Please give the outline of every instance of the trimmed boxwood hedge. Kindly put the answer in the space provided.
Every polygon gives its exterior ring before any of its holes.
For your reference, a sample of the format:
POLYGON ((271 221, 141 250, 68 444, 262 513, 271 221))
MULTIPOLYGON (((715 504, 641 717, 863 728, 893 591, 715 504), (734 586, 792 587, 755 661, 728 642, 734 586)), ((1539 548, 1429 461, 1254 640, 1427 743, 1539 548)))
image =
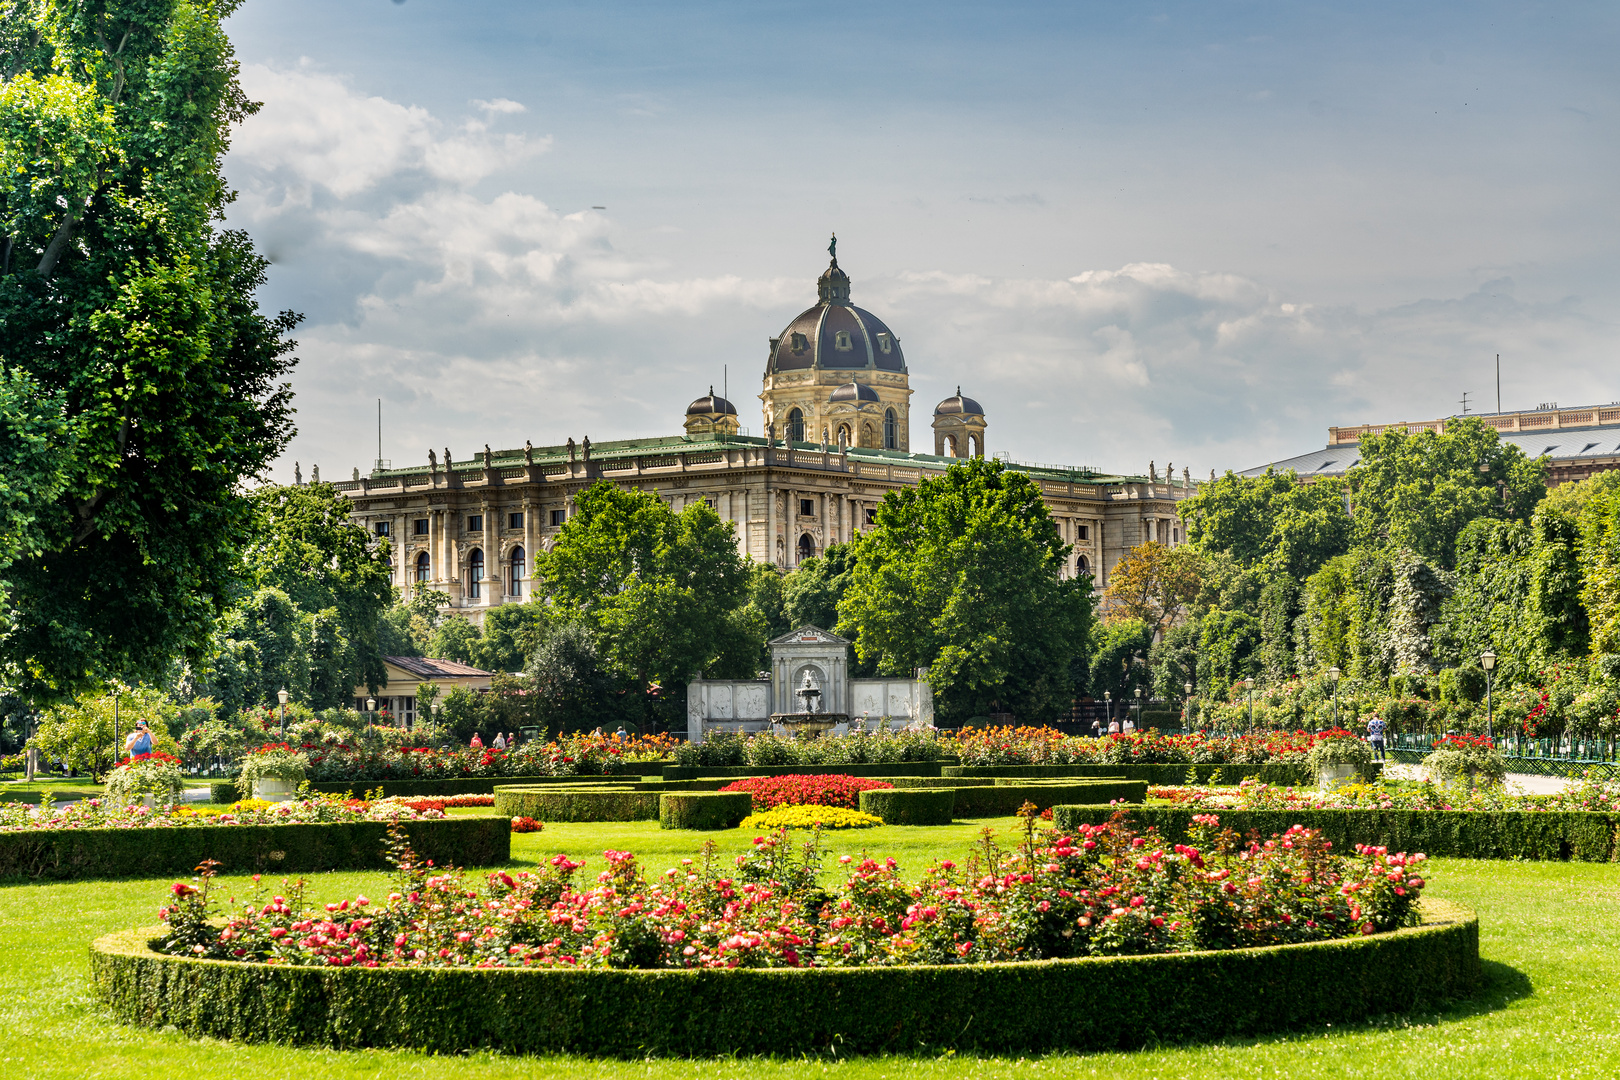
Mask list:
POLYGON ((1108 804, 1114 800, 1140 804, 1146 797, 1147 784, 1140 781, 1112 780, 1086 780, 1019 783, 999 780, 991 787, 957 788, 954 812, 957 818, 980 817, 1000 817, 1015 814, 1025 802, 1032 802, 1042 811, 1062 804, 1108 804))
MULTIPOLYGON (((1194 770, 1198 783, 1207 784, 1218 774, 1220 784, 1236 784, 1250 779, 1277 786, 1313 786, 1317 782, 1314 772, 1304 764, 1269 763, 1265 764, 1188 765, 1184 764, 1081 764, 1059 765, 946 766, 944 776, 1048 778, 1091 777, 1118 777, 1143 781, 1151 785, 1180 785, 1186 783, 1189 770, 1194 770)), ((1382 765, 1376 762, 1362 774, 1369 782, 1378 776, 1382 765)))
POLYGON ((527 816, 541 821, 562 822, 585 822, 655 820, 659 815, 660 793, 634 790, 630 785, 614 786, 597 785, 572 787, 551 785, 547 786, 500 786, 495 789, 495 812, 503 817, 527 816))
POLYGON ((800 775, 824 775, 839 774, 863 777, 916 776, 938 777, 945 763, 934 761, 930 762, 896 762, 875 764, 758 766, 752 765, 730 766, 665 766, 662 775, 667 780, 707 777, 733 777, 800 775))
POLYGON ((1477 918, 1468 910, 1426 899, 1424 926, 1370 937, 1235 951, 954 966, 694 970, 450 969, 293 967, 169 957, 149 949, 161 927, 107 934, 90 945, 91 973, 96 994, 120 1021, 157 1029, 172 1024, 187 1036, 351 1048, 399 1047, 444 1054, 486 1050, 517 1054, 578 1053, 615 1057, 928 1051, 1033 1052, 1064 1049, 1094 1051, 1218 1039, 1435 1007, 1474 989, 1479 973, 1477 918))
MULTIPOLYGON (((1216 813, 1222 825, 1246 835, 1254 831, 1265 837, 1280 833, 1296 824, 1319 830, 1337 846, 1347 849, 1357 843, 1387 847, 1392 850, 1460 858, 1613 861, 1620 852, 1616 844, 1620 815, 1593 812, 1513 811, 1447 811, 1354 809, 1234 810, 1211 808, 1149 806, 1128 809, 1132 822, 1157 828, 1166 840, 1180 842, 1186 838, 1193 814, 1216 813)), ((1113 812, 1107 807, 1065 805, 1054 808, 1054 823, 1063 830, 1106 821, 1113 812)))
POLYGON ((662 829, 727 829, 735 827, 752 812, 752 796, 746 792, 689 792, 658 795, 658 817, 662 829))
POLYGON ((241 798, 240 793, 233 781, 215 781, 209 783, 210 801, 216 804, 233 804, 241 798))
POLYGON ((980 789, 930 788, 864 790, 859 795, 859 809, 863 812, 879 817, 888 825, 948 825, 952 821, 954 809, 959 792, 985 790, 980 789))
MULTIPOLYGON (((297 873, 386 867, 383 842, 388 828, 384 822, 362 822, 43 830, 0 833, 0 879, 69 880, 92 878, 136 878, 190 873, 206 858, 221 862, 221 873, 297 873)), ((441 865, 489 866, 505 864, 510 858, 510 821, 492 817, 457 817, 404 823, 405 830, 418 854, 441 865)))
POLYGON ((366 780, 310 782, 311 790, 334 793, 352 793, 358 796, 380 789, 384 796, 425 797, 491 793, 500 785, 532 785, 555 784, 574 786, 590 784, 625 784, 639 781, 639 776, 592 776, 516 776, 466 777, 414 780, 366 780))

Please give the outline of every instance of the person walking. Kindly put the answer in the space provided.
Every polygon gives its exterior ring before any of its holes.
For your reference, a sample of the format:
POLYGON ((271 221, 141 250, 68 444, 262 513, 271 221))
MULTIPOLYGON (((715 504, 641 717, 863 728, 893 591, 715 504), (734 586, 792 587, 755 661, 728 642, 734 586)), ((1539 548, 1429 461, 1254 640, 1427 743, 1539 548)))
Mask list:
POLYGON ((503 733, 498 731, 492 743, 494 749, 504 751, 507 747, 507 741, 503 733))
POLYGON ((1386 722, 1380 717, 1375 715, 1367 722, 1367 736, 1372 748, 1374 760, 1385 761, 1385 740, 1387 728, 1386 722))
POLYGON ((473 748, 482 748, 483 744, 479 734, 476 731, 471 738, 470 745, 473 748))

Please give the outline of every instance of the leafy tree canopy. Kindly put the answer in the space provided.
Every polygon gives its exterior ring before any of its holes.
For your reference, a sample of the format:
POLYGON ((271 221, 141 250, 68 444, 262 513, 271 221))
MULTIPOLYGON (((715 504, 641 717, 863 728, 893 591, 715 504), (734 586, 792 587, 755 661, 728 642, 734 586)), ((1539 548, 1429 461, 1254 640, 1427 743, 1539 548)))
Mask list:
POLYGON ((1197 495, 1181 503, 1180 512, 1187 524, 1188 540, 1205 553, 1226 552, 1247 568, 1258 566, 1303 578, 1348 547, 1352 524, 1344 506, 1344 485, 1332 477, 1302 485, 1292 470, 1282 473, 1269 471, 1261 477, 1240 477, 1231 472, 1201 487, 1197 495))
POLYGON ((1130 549, 1111 572, 1105 597, 1110 615, 1143 622, 1153 631, 1162 633, 1179 620, 1198 599, 1203 589, 1203 560, 1199 551, 1190 545, 1171 547, 1152 540, 1130 549))
POLYGON ((177 653, 200 659, 215 618, 238 593, 237 570, 251 515, 240 482, 261 475, 292 435, 290 392, 285 383, 296 315, 264 316, 253 299, 266 265, 244 234, 215 228, 230 195, 219 169, 231 127, 255 111, 238 86, 236 61, 220 23, 237 5, 231 0, 0 0, 0 431, 5 479, 0 486, 0 575, 12 609, 0 627, 0 669, 35 696, 66 696, 109 676, 158 679, 177 653))
POLYGON ((1070 701, 1070 660, 1084 654, 1092 617, 1089 578, 1063 579, 1060 574, 1067 551, 1033 481, 996 460, 973 459, 950 466, 945 475, 887 495, 878 510, 874 527, 855 541, 853 579, 839 606, 839 627, 852 634, 857 654, 890 675, 928 666, 937 712, 949 721, 986 713, 994 702, 1028 720, 1042 720, 1070 701))

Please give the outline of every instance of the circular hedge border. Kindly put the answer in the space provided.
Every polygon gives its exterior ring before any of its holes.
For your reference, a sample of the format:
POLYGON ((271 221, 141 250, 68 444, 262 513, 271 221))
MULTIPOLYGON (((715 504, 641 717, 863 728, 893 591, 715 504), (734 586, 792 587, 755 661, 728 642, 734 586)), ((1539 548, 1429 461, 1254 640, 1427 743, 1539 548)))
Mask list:
POLYGON ((1396 932, 1334 941, 1230 951, 953 966, 707 970, 447 969, 290 967, 165 956, 149 948, 162 929, 151 927, 106 935, 91 944, 90 957, 95 992, 120 1021, 155 1028, 173 1025, 188 1036, 350 1048, 399 1047, 443 1054, 482 1049, 521 1054, 569 1052, 602 1056, 792 1054, 834 1048, 841 1053, 955 1049, 1012 1052, 1119 1049, 1159 1042, 1201 1041, 1429 1008, 1473 990, 1479 971, 1477 916, 1444 901, 1424 901, 1424 925, 1396 932))

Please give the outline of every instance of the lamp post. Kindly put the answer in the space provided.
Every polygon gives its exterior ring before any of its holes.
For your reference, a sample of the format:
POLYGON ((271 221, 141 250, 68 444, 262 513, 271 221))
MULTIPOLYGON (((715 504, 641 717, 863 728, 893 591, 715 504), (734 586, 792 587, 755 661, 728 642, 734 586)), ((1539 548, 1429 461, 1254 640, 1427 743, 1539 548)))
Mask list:
POLYGON ((1111 691, 1105 690, 1105 721, 1103 734, 1107 735, 1112 722, 1111 703, 1111 691))
POLYGON ((377 702, 374 697, 367 696, 366 705, 368 712, 368 726, 374 728, 375 724, 377 707, 377 702))
POLYGON ((1139 686, 1135 691, 1137 713, 1135 729, 1139 731, 1142 726, 1142 709, 1143 689, 1139 686))
POLYGON ((1253 692, 1255 684, 1253 677, 1248 677, 1243 681, 1247 692, 1248 704, 1248 730, 1251 735, 1254 729, 1253 718, 1253 692))
POLYGON ((1341 674, 1340 670, 1335 666, 1329 668, 1327 674, 1332 693, 1332 720, 1334 729, 1339 728, 1339 723, 1337 711, 1337 692, 1341 674))
POLYGON ((1191 699, 1194 687, 1190 680, 1184 683, 1184 714, 1190 729, 1192 720, 1191 711, 1191 699))
POLYGON ((289 693, 284 687, 277 692, 277 696, 280 708, 280 732, 283 743, 285 741, 286 729, 286 715, 289 698, 289 693))
POLYGON ((1493 738, 1493 703, 1492 699, 1493 681, 1493 672, 1497 657, 1493 652, 1488 649, 1480 655, 1481 664, 1487 676, 1487 738, 1493 738))

